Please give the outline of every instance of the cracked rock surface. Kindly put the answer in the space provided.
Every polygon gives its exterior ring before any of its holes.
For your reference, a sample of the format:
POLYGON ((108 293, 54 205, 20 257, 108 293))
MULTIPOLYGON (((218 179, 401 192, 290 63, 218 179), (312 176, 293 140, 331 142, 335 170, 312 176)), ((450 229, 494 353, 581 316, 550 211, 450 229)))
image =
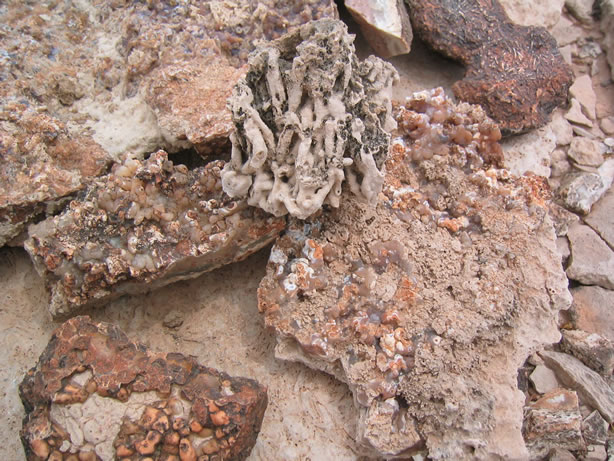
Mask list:
POLYGON ((344 207, 303 221, 291 219, 288 231, 274 245, 258 295, 260 309, 278 337, 277 357, 302 362, 313 368, 326 371, 349 385, 357 408, 359 442, 374 455, 388 457, 408 456, 425 445, 432 459, 524 455, 521 430, 523 401, 516 389, 516 371, 530 351, 558 338, 556 319, 559 309, 568 309, 571 299, 555 244, 555 234, 547 213, 547 189, 542 179, 532 176, 517 178, 496 167, 502 161, 498 129, 477 106, 451 104, 440 89, 416 94, 395 112, 399 128, 386 164, 387 176, 375 210, 351 195, 344 197, 344 207))
POLYGON ((267 404, 266 388, 251 379, 237 378, 199 364, 193 358, 177 353, 153 353, 141 344, 133 342, 117 327, 111 324, 92 322, 89 317, 81 316, 69 320, 57 329, 35 367, 27 373, 20 386, 20 394, 27 413, 21 433, 27 460, 63 459, 73 454, 82 459, 102 460, 125 459, 167 459, 173 455, 182 460, 245 459, 255 443, 267 404))

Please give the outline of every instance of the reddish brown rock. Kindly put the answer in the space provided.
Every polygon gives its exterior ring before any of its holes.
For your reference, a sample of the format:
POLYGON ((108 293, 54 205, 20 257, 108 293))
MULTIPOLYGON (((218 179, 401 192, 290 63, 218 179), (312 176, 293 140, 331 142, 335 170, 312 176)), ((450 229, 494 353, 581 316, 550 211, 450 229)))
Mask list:
POLYGON ((121 295, 143 292, 183 279, 192 278, 226 264, 243 259, 272 241, 285 226, 285 219, 272 217, 240 200, 232 200, 222 192, 220 172, 224 162, 215 161, 189 171, 185 165, 174 165, 162 150, 143 161, 129 158, 122 164, 116 164, 111 173, 97 180, 76 200, 72 201, 65 212, 31 227, 30 236, 25 245, 50 292, 50 310, 53 316, 68 315, 85 306, 102 304, 121 295))
POLYGON ((463 80, 456 83, 453 88, 455 95, 464 101, 482 105, 490 117, 497 121, 504 133, 520 133, 546 124, 554 107, 567 103, 567 94, 573 78, 572 72, 561 56, 554 38, 543 27, 521 26, 512 23, 497 0, 475 0, 465 1, 460 4, 439 0, 427 1, 407 0, 414 32, 438 52, 463 64, 467 69, 463 80))
POLYGON ((57 329, 37 365, 28 372, 19 388, 26 414, 21 434, 27 461, 44 460, 53 446, 66 455, 73 454, 81 459, 106 460, 121 458, 166 460, 168 455, 179 455, 182 460, 191 453, 203 460, 217 459, 242 460, 248 456, 256 440, 267 404, 266 388, 251 379, 230 377, 226 374, 199 364, 193 358, 177 353, 153 353, 141 344, 130 341, 118 327, 105 323, 94 323, 86 316, 70 319, 57 329), (217 449, 205 453, 205 446, 214 439, 217 449), (212 417, 223 412, 225 417, 221 424, 212 417))
POLYGON ((558 339, 557 311, 570 305, 567 283, 556 248, 554 231, 547 215, 547 185, 538 177, 515 178, 506 171, 492 167, 502 162, 498 129, 477 106, 450 104, 440 90, 416 94, 397 110, 398 132, 387 161, 385 185, 376 208, 346 193, 343 206, 304 221, 291 219, 288 231, 275 243, 258 293, 259 307, 278 339, 276 355, 332 374, 349 385, 358 409, 357 439, 369 453, 383 457, 408 456, 425 444, 432 459, 509 458, 525 454, 521 431, 523 400, 519 391, 510 399, 510 389, 517 389, 517 371, 533 348, 558 339))

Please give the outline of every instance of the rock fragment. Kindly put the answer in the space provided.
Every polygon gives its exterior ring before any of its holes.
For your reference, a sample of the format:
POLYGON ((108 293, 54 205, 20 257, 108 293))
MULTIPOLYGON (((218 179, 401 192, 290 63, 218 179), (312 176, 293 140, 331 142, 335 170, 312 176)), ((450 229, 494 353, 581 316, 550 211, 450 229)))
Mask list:
POLYGON ((569 157, 575 162, 580 165, 598 167, 604 162, 605 145, 601 142, 597 140, 577 136, 572 139, 568 152, 569 157))
POLYGON ((556 138, 551 128, 547 126, 528 133, 512 137, 507 139, 502 142, 505 160, 504 165, 512 173, 520 176, 527 172, 546 177, 550 177, 551 173, 550 164, 550 156, 556 146, 556 138))
POLYGON ((570 242, 571 252, 571 261, 567 269, 567 273, 568 277, 586 285, 598 285, 604 288, 610 289, 614 289, 614 253, 602 239, 588 226, 580 224, 575 224, 570 227, 567 236, 570 242))
POLYGON ((580 330, 563 330, 562 335, 561 350, 573 355, 578 358, 585 364, 605 377, 611 376, 614 371, 614 343, 596 333, 590 333, 580 330))
POLYGON ((585 449, 581 431, 582 419, 579 408, 578 399, 576 392, 559 388, 549 392, 538 400, 529 405, 527 409, 523 429, 524 437, 532 459, 540 459, 549 453, 552 448, 560 448, 573 451, 585 449))
POLYGON ((607 58, 610 67, 611 77, 614 81, 614 0, 600 0, 601 16, 600 26, 601 30, 605 35, 603 43, 606 50, 607 58))
POLYGON ((583 402, 598 410, 601 414, 608 422, 612 422, 614 417, 614 392, 600 375, 586 366, 578 359, 570 355, 558 352, 550 351, 542 351, 540 354, 546 365, 553 369, 559 379, 564 385, 576 390, 583 402))
POLYGON ((571 173, 564 180, 557 193, 565 206, 571 210, 585 215, 589 213, 594 203, 598 201, 611 186, 614 179, 614 159, 610 158, 603 163, 594 173, 584 172, 571 173))
POLYGON ((100 305, 122 295, 138 293, 184 279, 192 278, 226 264, 243 259, 272 241, 285 226, 284 219, 267 216, 261 211, 247 206, 245 201, 231 199, 222 192, 220 174, 224 163, 217 160, 189 171, 185 165, 174 165, 162 150, 143 161, 129 157, 123 164, 116 164, 111 173, 92 183, 78 200, 72 201, 65 212, 31 227, 30 236, 25 245, 50 292, 50 311, 53 316, 66 316, 85 306, 100 305))
POLYGON ((365 38, 377 55, 386 58, 409 53, 413 36, 409 16, 403 0, 344 0, 345 5, 354 19, 358 23, 365 38))
POLYGON ((592 127, 593 125, 592 121, 583 114, 581 106, 577 99, 572 98, 570 102, 570 107, 566 114, 565 113, 565 118, 569 121, 576 124, 583 125, 588 127, 592 127))
POLYGON ((550 126, 555 136, 556 144, 560 146, 569 145, 573 138, 573 131, 572 127, 568 121, 564 117, 560 111, 553 112, 552 121, 550 126))
POLYGON ((266 389, 254 380, 231 377, 224 373, 198 364, 193 358, 177 353, 152 353, 145 346, 133 342, 116 326, 105 323, 94 323, 88 317, 80 316, 67 321, 57 329, 35 367, 28 372, 18 389, 26 412, 21 436, 28 461, 40 460, 53 447, 58 447, 65 455, 80 459, 100 459, 104 461, 136 455, 140 459, 168 460, 171 455, 184 460, 191 454, 205 460, 220 459, 245 460, 255 443, 267 404, 266 389), (215 450, 208 449, 211 442, 215 442, 215 450))
POLYGON ((561 448, 556 447, 552 448, 548 454, 547 461, 576 461, 576 457, 568 450, 561 448))
POLYGON ((373 56, 360 63, 354 52, 353 40, 342 21, 322 20, 307 24, 277 41, 262 47, 251 57, 247 76, 238 83, 229 102, 236 130, 231 136, 233 156, 222 172, 223 190, 232 197, 247 197, 247 202, 277 216, 288 214, 304 219, 316 212, 325 204, 338 208, 343 180, 347 179, 353 192, 372 202, 377 199, 383 183, 382 166, 388 150, 390 138, 388 131, 396 126, 391 114, 391 85, 398 75, 391 65, 373 56))
POLYGON ((586 454, 584 458, 585 461, 605 461, 608 457, 605 446, 601 445, 588 445, 586 454))
POLYGON ((540 394, 544 394, 553 390, 559 387, 559 384, 557 380, 554 372, 547 367, 539 363, 529 377, 536 391, 540 394))
POLYGON ((466 104, 452 105, 440 90, 415 94, 397 112, 398 131, 386 164, 386 183, 375 210, 351 195, 344 196, 344 206, 303 221, 291 218, 289 228, 272 249, 266 275, 258 290, 259 308, 265 316, 265 323, 277 332, 276 356, 328 372, 349 385, 359 412, 358 433, 366 453, 385 457, 408 456, 426 444, 430 457, 454 459, 524 456, 521 428, 523 399, 520 392, 510 397, 509 389, 517 389, 517 370, 532 349, 557 338, 556 313, 570 302, 545 203, 546 189, 540 177, 514 178, 509 172, 491 167, 501 164, 500 132, 479 107, 466 104))
POLYGON ((614 291, 607 290, 597 286, 583 286, 572 289, 573 300, 572 315, 576 329, 598 334, 605 337, 610 341, 614 342, 614 291))
POLYGON ((577 99, 581 106, 583 112, 589 119, 594 120, 596 119, 596 96, 593 89, 591 77, 587 74, 584 74, 576 79, 569 89, 569 96, 577 99))
POLYGON ((598 202, 593 207, 589 215, 584 218, 585 222, 606 241, 609 246, 614 250, 614 189, 610 188, 598 202))
POLYGON ((594 444, 605 445, 608 438, 608 424, 601 416, 597 410, 595 410, 582 421, 582 430, 583 436, 587 444, 594 444))
POLYGON ((512 22, 525 26, 540 26, 548 29, 554 26, 559 21, 565 0, 500 0, 501 5, 512 22))
POLYGON ((593 9, 593 4, 595 0, 565 0, 565 5, 569 12, 577 19, 583 23, 587 24, 591 24, 593 21, 592 15, 593 9))
POLYGON ((437 51, 467 67, 464 79, 454 84, 453 89, 456 96, 464 101, 482 105, 489 116, 497 122, 505 133, 519 133, 543 126, 549 121, 550 114, 554 108, 566 103, 568 90, 573 78, 571 70, 560 54, 555 40, 544 28, 519 26, 512 23, 497 0, 470 0, 459 5, 442 0, 423 1, 408 0, 410 15, 414 32, 437 51))

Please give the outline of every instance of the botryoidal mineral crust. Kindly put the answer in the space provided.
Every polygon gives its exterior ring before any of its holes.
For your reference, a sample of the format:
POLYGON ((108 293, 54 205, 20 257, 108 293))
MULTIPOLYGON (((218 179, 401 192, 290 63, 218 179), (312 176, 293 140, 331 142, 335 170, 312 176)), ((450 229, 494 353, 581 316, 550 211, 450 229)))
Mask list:
POLYGON ((222 174, 223 189, 232 197, 248 197, 247 202, 277 216, 288 214, 303 219, 317 212, 325 203, 338 208, 344 179, 348 180, 351 191, 371 202, 376 200, 383 183, 382 167, 389 147, 390 136, 387 132, 396 127, 391 112, 392 83, 399 77, 391 65, 373 56, 360 63, 354 52, 353 39, 342 21, 325 19, 306 24, 276 41, 260 48, 250 57, 248 74, 237 85, 229 101, 235 130, 231 135, 232 155, 222 174))
POLYGON ((173 165, 164 151, 159 151, 142 161, 132 157, 114 166, 111 173, 97 180, 61 214, 31 226, 25 246, 50 291, 50 311, 53 316, 66 316, 85 306, 103 304, 118 296, 137 293, 163 286, 178 280, 192 278, 226 264, 241 260, 271 242, 285 226, 285 219, 273 217, 246 204, 245 200, 233 200, 222 192, 220 174, 224 162, 214 161, 190 171, 185 165, 173 165))
POLYGON ((287 232, 275 243, 258 294, 260 312, 277 335, 276 355, 332 374, 350 386, 358 412, 357 438, 374 457, 404 457, 425 446, 433 459, 522 459, 527 456, 521 432, 524 397, 517 387, 517 370, 531 351, 560 337, 556 324, 558 310, 568 308, 571 300, 555 243, 555 234, 547 212, 548 188, 543 179, 535 176, 515 177, 497 166, 501 164, 500 131, 481 108, 464 103, 455 107, 439 89, 416 94, 395 110, 399 128, 386 163, 386 180, 375 209, 348 193, 342 207, 303 221, 291 218, 287 232))
POLYGON ((195 359, 178 353, 153 353, 141 344, 130 341, 118 327, 107 323, 95 323, 84 315, 67 321, 57 329, 35 367, 27 373, 19 388, 26 413, 21 434, 27 461, 56 460, 135 460, 183 461, 244 460, 249 454, 257 438, 267 404, 267 389, 252 379, 230 377, 224 373, 198 364, 195 359))

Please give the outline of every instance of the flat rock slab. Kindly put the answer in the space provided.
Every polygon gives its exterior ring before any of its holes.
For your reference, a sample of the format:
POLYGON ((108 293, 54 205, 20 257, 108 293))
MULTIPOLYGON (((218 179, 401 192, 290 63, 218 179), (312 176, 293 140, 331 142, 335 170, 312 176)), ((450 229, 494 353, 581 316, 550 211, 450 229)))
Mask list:
POLYGON ((545 125, 549 120, 550 114, 554 108, 567 102, 567 93, 573 79, 572 71, 562 58, 555 40, 544 28, 512 24, 498 0, 471 0, 460 3, 438 0, 427 1, 407 0, 414 33, 440 53, 463 64, 467 69, 464 79, 453 85, 454 94, 463 101, 482 105, 489 116, 497 122, 505 133, 519 133, 545 125))
POLYGON ((562 330, 562 336, 561 347, 562 351, 566 352, 578 358, 585 364, 605 377, 611 376, 614 371, 614 343, 602 336, 596 333, 591 333, 580 330, 562 330))
POLYGON ((593 207, 589 215, 584 218, 584 221, 600 235, 608 244, 614 250, 614 189, 611 188, 593 207))
POLYGON ((586 366, 578 359, 570 355, 558 352, 550 351, 544 351, 540 353, 546 365, 553 369, 562 383, 567 386, 577 391, 582 401, 598 410, 605 419, 611 423, 614 419, 614 392, 603 378, 597 373, 586 366))
POLYGON ((580 224, 573 224, 569 229, 567 236, 570 242, 571 250, 570 264, 567 269, 567 273, 568 277, 581 283, 588 285, 598 285, 604 288, 610 289, 614 289, 614 253, 602 239, 588 226, 580 224))
POLYGON ((285 219, 273 217, 247 205, 244 201, 231 199, 223 193, 220 176, 223 161, 215 161, 189 171, 185 165, 173 165, 164 151, 158 151, 144 161, 129 158, 122 164, 116 164, 111 173, 92 183, 79 199, 72 201, 66 212, 30 227, 30 238, 24 243, 50 293, 50 311, 53 316, 67 316, 86 306, 101 305, 121 295, 139 293, 180 280, 192 278, 226 264, 243 259, 274 240, 285 226, 285 219))
POLYGON ((614 342, 614 291, 609 290, 596 286, 583 286, 571 289, 573 297, 572 316, 576 328, 587 332, 596 333, 614 342))
POLYGON ((258 289, 259 307, 278 339, 276 356, 323 370, 348 383, 358 407, 358 439, 370 453, 380 456, 407 456, 425 444, 432 459, 523 455, 521 427, 523 399, 517 389, 517 370, 532 349, 557 338, 556 317, 559 309, 568 307, 570 299, 555 242, 554 230, 547 214, 544 183, 537 177, 514 178, 508 171, 490 167, 501 163, 500 132, 479 107, 466 104, 453 106, 439 90, 415 94, 397 112, 399 131, 386 164, 387 178, 376 209, 347 193, 342 207, 304 221, 292 219, 289 228, 272 249, 266 276, 258 289))
POLYGON ((93 323, 89 317, 81 316, 67 321, 57 329, 35 367, 28 372, 19 387, 21 398, 27 413, 21 433, 27 460, 64 459, 62 453, 76 454, 81 459, 111 460, 121 458, 165 460, 170 455, 180 456, 182 460, 245 459, 256 441, 267 404, 266 389, 253 380, 233 377, 198 363, 193 358, 177 353, 153 353, 141 344, 133 342, 116 326, 106 323, 93 323))

